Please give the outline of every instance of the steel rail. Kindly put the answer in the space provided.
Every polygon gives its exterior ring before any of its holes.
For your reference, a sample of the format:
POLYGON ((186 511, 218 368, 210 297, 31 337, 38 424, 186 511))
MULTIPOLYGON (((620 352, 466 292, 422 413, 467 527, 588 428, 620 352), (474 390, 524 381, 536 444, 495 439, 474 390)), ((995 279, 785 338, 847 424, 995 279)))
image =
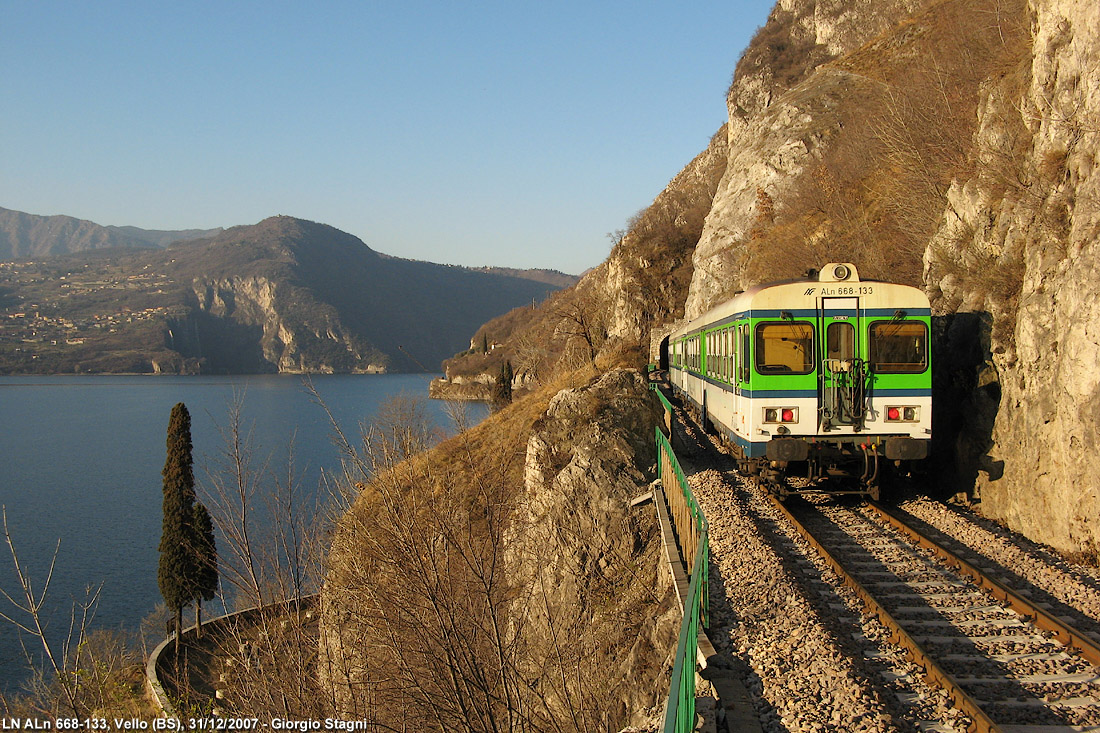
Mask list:
POLYGON ((951 675, 945 671, 930 657, 913 637, 905 631, 893 617, 828 551, 779 499, 768 493, 769 500, 791 523, 797 532, 817 551, 827 564, 860 599, 868 610, 881 621, 890 633, 890 641, 905 649, 910 659, 924 671, 926 681, 944 690, 955 708, 961 711, 972 720, 967 733, 999 733, 1003 731, 958 684, 951 675))
POLYGON ((963 574, 969 577, 980 587, 1038 627, 1053 634, 1060 643, 1078 652, 1081 657, 1095 666, 1100 667, 1100 646, 1085 634, 988 575, 975 566, 922 534, 884 507, 874 502, 868 502, 868 506, 886 522, 963 574))

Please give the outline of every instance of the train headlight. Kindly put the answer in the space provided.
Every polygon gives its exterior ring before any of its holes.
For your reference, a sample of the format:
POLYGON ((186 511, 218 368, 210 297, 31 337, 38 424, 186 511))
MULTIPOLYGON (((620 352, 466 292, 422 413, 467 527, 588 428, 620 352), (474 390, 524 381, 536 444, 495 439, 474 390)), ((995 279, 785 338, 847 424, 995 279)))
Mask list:
POLYGON ((782 408, 775 408, 769 407, 764 409, 764 413, 763 422, 772 424, 781 423, 798 423, 798 408, 794 407, 782 408))
POLYGON ((885 410, 887 422, 919 422, 920 418, 920 410, 919 406, 887 406, 885 410))

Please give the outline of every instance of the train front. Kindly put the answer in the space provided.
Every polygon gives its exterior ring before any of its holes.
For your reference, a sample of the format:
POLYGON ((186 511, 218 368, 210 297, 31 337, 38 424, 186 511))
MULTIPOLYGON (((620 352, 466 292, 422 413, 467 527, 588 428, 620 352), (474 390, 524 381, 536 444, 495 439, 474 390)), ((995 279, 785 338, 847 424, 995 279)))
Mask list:
POLYGON ((784 495, 792 490, 786 476, 802 469, 808 479, 844 478, 857 480, 852 490, 878 498, 880 482, 886 470, 908 468, 928 455, 931 433, 930 309, 927 297, 918 288, 875 281, 861 281, 853 264, 831 263, 821 270, 816 281, 786 284, 761 290, 752 301, 755 373, 752 394, 760 399, 751 415, 753 437, 766 443, 763 476, 770 489, 784 495))

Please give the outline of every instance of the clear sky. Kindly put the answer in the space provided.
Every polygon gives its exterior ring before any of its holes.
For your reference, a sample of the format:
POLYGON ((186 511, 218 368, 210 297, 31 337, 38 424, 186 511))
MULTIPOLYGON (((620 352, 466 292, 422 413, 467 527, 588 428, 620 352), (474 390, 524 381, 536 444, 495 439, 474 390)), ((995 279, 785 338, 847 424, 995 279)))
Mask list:
POLYGON ((725 95, 739 56, 772 7, 769 0, 687 2, 424 2, 417 0, 342 2, 213 2, 0 0, 0 206, 41 215, 64 214, 107 224, 169 229, 226 227, 284 214, 334 225, 387 254, 442 263, 552 268, 576 274, 606 259, 610 233, 653 200, 673 176, 701 150, 726 118, 725 95))

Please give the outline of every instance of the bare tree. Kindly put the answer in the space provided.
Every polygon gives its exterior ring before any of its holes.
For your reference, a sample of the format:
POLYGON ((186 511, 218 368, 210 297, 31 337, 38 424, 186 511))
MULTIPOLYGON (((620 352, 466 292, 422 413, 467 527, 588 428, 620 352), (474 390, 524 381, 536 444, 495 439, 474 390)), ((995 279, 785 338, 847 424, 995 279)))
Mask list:
POLYGON ((55 569, 60 540, 52 556, 41 588, 37 588, 22 563, 8 527, 5 508, 2 513, 4 537, 10 553, 19 590, 15 596, 0 588, 0 595, 10 604, 11 610, 0 610, 0 618, 41 647, 44 668, 35 664, 33 652, 24 644, 24 652, 32 675, 28 683, 30 694, 14 701, 2 697, 0 701, 8 714, 23 711, 46 717, 65 715, 86 716, 92 711, 108 711, 134 714, 140 707, 140 692, 127 683, 127 678, 137 661, 120 633, 91 629, 101 587, 88 588, 84 600, 74 602, 70 610, 67 632, 59 643, 48 634, 47 610, 49 591, 55 569))
POLYGON ((600 348, 607 338, 605 316, 595 303, 589 302, 575 301, 567 304, 560 304, 554 308, 553 312, 559 321, 558 330, 568 338, 578 338, 583 341, 587 349, 590 361, 594 364, 600 348))

